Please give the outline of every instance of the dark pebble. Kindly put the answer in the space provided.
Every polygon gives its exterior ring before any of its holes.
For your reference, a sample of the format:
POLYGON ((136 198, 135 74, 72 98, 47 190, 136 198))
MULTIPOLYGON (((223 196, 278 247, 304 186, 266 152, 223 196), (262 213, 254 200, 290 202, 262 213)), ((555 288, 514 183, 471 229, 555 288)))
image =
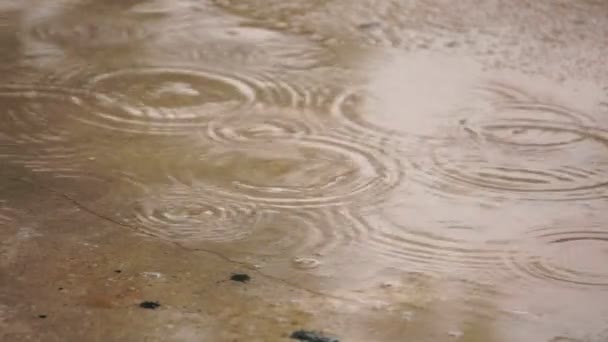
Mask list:
POLYGON ((41 314, 43 315, 38 315, 39 318, 43 319, 47 318, 47 315, 41 314))
POLYGON ((358 28, 363 30, 367 30, 379 28, 381 27, 381 23, 377 22, 371 22, 367 23, 364 23, 357 25, 358 28))
POLYGON ((334 338, 325 336, 320 332, 301 330, 299 330, 292 333, 290 337, 292 339, 296 339, 301 341, 312 342, 339 342, 339 340, 334 338))
POLYGON ((149 309, 155 309, 161 306, 158 302, 149 301, 145 301, 141 303, 138 305, 142 308, 149 309))
POLYGON ((251 278, 249 275, 245 274, 234 274, 229 278, 233 281, 245 283, 251 280, 251 278))

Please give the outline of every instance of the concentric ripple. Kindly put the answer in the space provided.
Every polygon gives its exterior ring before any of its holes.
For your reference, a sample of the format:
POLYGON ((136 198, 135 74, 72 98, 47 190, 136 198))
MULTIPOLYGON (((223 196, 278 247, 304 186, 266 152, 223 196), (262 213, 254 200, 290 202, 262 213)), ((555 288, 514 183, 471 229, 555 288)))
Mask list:
POLYGON ((386 153, 371 146, 323 136, 308 136, 300 139, 226 144, 192 151, 185 154, 173 151, 166 151, 157 153, 168 153, 164 173, 182 183, 206 186, 208 192, 233 201, 243 201, 273 207, 295 208, 350 204, 371 205, 380 201, 400 181, 402 176, 399 162, 386 153))
POLYGON ((608 232, 596 229, 573 231, 546 229, 537 231, 525 241, 518 242, 508 256, 511 264, 524 278, 532 278, 547 282, 559 282, 576 286, 589 286, 600 287, 608 289, 608 267, 605 261, 608 256, 608 232))
POLYGON ((511 145, 511 147, 526 148, 530 149, 556 147, 577 142, 585 139, 585 132, 579 132, 587 127, 593 127, 596 123, 590 116, 563 106, 543 102, 534 99, 531 95, 518 92, 506 86, 499 86, 495 84, 487 84, 475 90, 487 101, 486 107, 466 109, 461 113, 467 115, 459 120, 459 125, 470 133, 481 135, 485 140, 499 144, 511 145))
POLYGON ((215 141, 222 142, 242 142, 269 141, 275 139, 297 139, 319 134, 328 129, 327 126, 317 116, 305 115, 299 110, 292 110, 288 108, 263 108, 263 109, 223 116, 211 121, 207 127, 205 136, 215 141))
MULTIPOLYGON (((481 272, 489 270, 496 266, 501 264, 501 246, 493 245, 481 239, 467 241, 450 237, 440 234, 436 231, 429 231, 426 226, 421 226, 415 216, 407 215, 401 215, 402 221, 383 210, 371 215, 366 215, 358 219, 360 225, 365 226, 364 231, 368 231, 369 240, 364 243, 361 247, 369 250, 375 255, 381 256, 388 262, 398 267, 406 267, 410 270, 416 269, 427 272, 452 272, 462 270, 474 270, 481 272)), ((435 222, 436 226, 442 222, 435 222)))
POLYGON ((467 194, 501 199, 505 198, 539 200, 576 200, 608 197, 608 132, 596 127, 593 119, 586 115, 565 107, 544 103, 516 94, 505 95, 501 93, 502 100, 494 101, 484 112, 477 109, 462 112, 462 119, 455 125, 443 142, 430 143, 422 160, 417 154, 412 165, 419 172, 420 181, 435 189, 457 195, 467 194))
POLYGON ((364 109, 366 99, 367 99, 365 91, 362 87, 352 87, 354 88, 349 88, 335 95, 331 104, 330 105, 330 114, 335 118, 343 122, 344 126, 346 127, 354 133, 359 134, 362 132, 371 131, 376 131, 389 133, 389 134, 394 132, 392 130, 383 128, 374 124, 370 121, 365 119, 364 109))
POLYGON ((275 70, 281 72, 288 70, 310 70, 329 63, 333 57, 331 51, 322 47, 318 43, 298 35, 285 34, 276 30, 271 30, 252 23, 245 23, 239 18, 225 18, 225 12, 214 16, 207 9, 194 14, 190 13, 180 17, 159 35, 158 44, 159 48, 180 58, 189 60, 202 62, 217 61, 217 65, 241 67, 245 65, 250 65, 267 70, 275 70), (201 21, 200 12, 206 13, 209 17, 201 21))
MULTIPOLYGON (((433 170, 444 179, 441 183, 455 191, 477 189, 484 192, 491 197, 509 196, 524 199, 565 200, 600 198, 607 196, 606 187, 608 183, 606 154, 608 150, 607 133, 587 128, 567 128, 554 125, 509 126, 509 129, 517 129, 516 137, 509 136, 510 140, 500 140, 516 148, 504 149, 492 142, 483 142, 467 145, 467 151, 455 151, 455 146, 460 144, 455 143, 451 146, 442 146, 431 152, 433 170), (545 132, 537 137, 544 137, 539 142, 525 143, 534 137, 523 137, 523 134, 545 132), (524 146, 525 150, 518 150, 518 146, 524 146), (539 145, 543 148, 531 148, 539 145)), ((498 140, 496 134, 493 139, 498 140)))
POLYGON ((250 76, 243 74, 237 75, 184 67, 144 67, 132 69, 124 69, 98 75, 88 84, 87 89, 106 101, 117 105, 122 110, 114 112, 94 112, 86 122, 106 128, 134 132, 161 134, 171 134, 190 133, 195 129, 206 126, 210 120, 226 115, 245 112, 255 105, 260 106, 264 105, 289 107, 304 106, 309 102, 309 95, 291 86, 280 78, 261 74, 250 76))
MULTIPOLYGON (((265 211, 255 229, 247 239, 231 244, 234 250, 234 254, 241 254, 248 260, 267 265, 272 263, 292 265, 295 260, 302 261, 307 265, 318 264, 314 262, 307 263, 313 260, 318 262, 342 252, 367 240, 367 232, 361 229, 366 228, 350 220, 350 216, 344 208, 333 210, 318 209, 298 210, 278 210, 265 211)), ((296 267, 301 266, 296 262, 296 267)))
POLYGON ((405 54, 396 52, 378 58, 368 59, 363 71, 371 71, 360 75, 354 75, 354 79, 347 82, 342 91, 335 97, 330 109, 332 116, 344 122, 352 131, 372 135, 385 135, 398 140, 410 138, 441 139, 445 128, 455 121, 459 111, 475 100, 471 93, 479 72, 477 65, 470 65, 469 61, 458 57, 440 55, 432 53, 413 53, 405 54))
POLYGON ((112 110, 111 104, 102 101, 84 91, 65 87, 45 85, 21 85, 14 84, 0 86, 0 113, 3 119, 0 123, 0 155, 10 156, 12 162, 23 162, 37 169, 51 168, 50 164, 60 165, 63 170, 74 167, 73 163, 85 161, 89 156, 96 155, 91 151, 102 146, 93 144, 90 131, 77 126, 79 120, 93 112, 112 110))
POLYGON ((184 244, 188 246, 202 242, 227 242, 246 238, 255 228, 259 216, 254 206, 235 203, 210 196, 204 188, 194 188, 176 185, 157 191, 151 191, 137 203, 135 210, 135 217, 141 230, 151 235, 167 240, 184 244))
POLYGON ((85 111, 83 97, 86 97, 86 93, 73 89, 61 87, 21 85, 5 85, 0 88, 0 100, 2 104, 3 120, 0 124, 4 133, 12 137, 15 143, 35 142, 40 139, 61 139, 61 134, 44 134, 61 126, 67 115, 85 111), (41 137, 35 137, 38 133, 41 137))

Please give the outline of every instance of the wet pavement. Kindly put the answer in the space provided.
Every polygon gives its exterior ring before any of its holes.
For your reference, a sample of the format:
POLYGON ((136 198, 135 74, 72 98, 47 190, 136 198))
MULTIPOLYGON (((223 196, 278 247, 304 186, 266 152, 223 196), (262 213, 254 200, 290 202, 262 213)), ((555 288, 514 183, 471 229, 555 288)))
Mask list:
POLYGON ((65 0, 0 2, 0 341, 239 341, 602 342, 608 339, 608 71, 603 62, 608 52, 608 5, 603 1, 484 1, 273 0, 121 1, 65 0))

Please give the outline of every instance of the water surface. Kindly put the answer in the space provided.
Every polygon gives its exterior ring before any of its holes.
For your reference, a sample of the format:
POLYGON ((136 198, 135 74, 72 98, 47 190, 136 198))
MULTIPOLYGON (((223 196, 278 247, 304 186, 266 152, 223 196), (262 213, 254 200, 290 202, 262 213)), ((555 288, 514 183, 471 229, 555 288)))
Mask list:
POLYGON ((61 1, 0 1, 0 285, 0 340, 218 341, 287 341, 290 333, 301 328, 324 331, 346 341, 524 341, 539 342, 606 341, 608 334, 608 74, 601 61, 608 53, 608 7, 602 1, 489 1, 479 4, 473 1, 288 1, 120 1, 67 0, 61 1), (254 280, 244 286, 224 282, 234 272, 247 272, 254 280), (159 310, 142 314, 137 303, 154 299, 163 303, 159 310))

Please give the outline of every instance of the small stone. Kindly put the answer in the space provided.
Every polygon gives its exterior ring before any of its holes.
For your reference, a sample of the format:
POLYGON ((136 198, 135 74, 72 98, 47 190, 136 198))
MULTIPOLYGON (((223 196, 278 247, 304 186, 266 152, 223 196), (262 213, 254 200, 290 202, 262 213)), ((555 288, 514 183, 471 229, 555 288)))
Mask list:
POLYGON ((246 283, 250 281, 251 279, 252 278, 248 275, 246 274, 234 273, 230 278, 230 280, 238 282, 246 283))
POLYGON ((357 25, 358 28, 362 30, 366 30, 377 29, 381 27, 381 23, 379 22, 367 22, 369 23, 364 23, 357 25))
POLYGON ((392 288, 396 285, 390 282, 383 282, 380 286, 380 287, 385 289, 392 288))
POLYGON ((339 340, 334 338, 328 337, 319 332, 302 330, 294 331, 290 336, 291 339, 294 339, 307 342, 339 342, 339 340))
POLYGON ((153 301, 144 301, 139 304, 140 307, 146 309, 152 309, 152 310, 156 309, 161 306, 159 302, 153 301))

